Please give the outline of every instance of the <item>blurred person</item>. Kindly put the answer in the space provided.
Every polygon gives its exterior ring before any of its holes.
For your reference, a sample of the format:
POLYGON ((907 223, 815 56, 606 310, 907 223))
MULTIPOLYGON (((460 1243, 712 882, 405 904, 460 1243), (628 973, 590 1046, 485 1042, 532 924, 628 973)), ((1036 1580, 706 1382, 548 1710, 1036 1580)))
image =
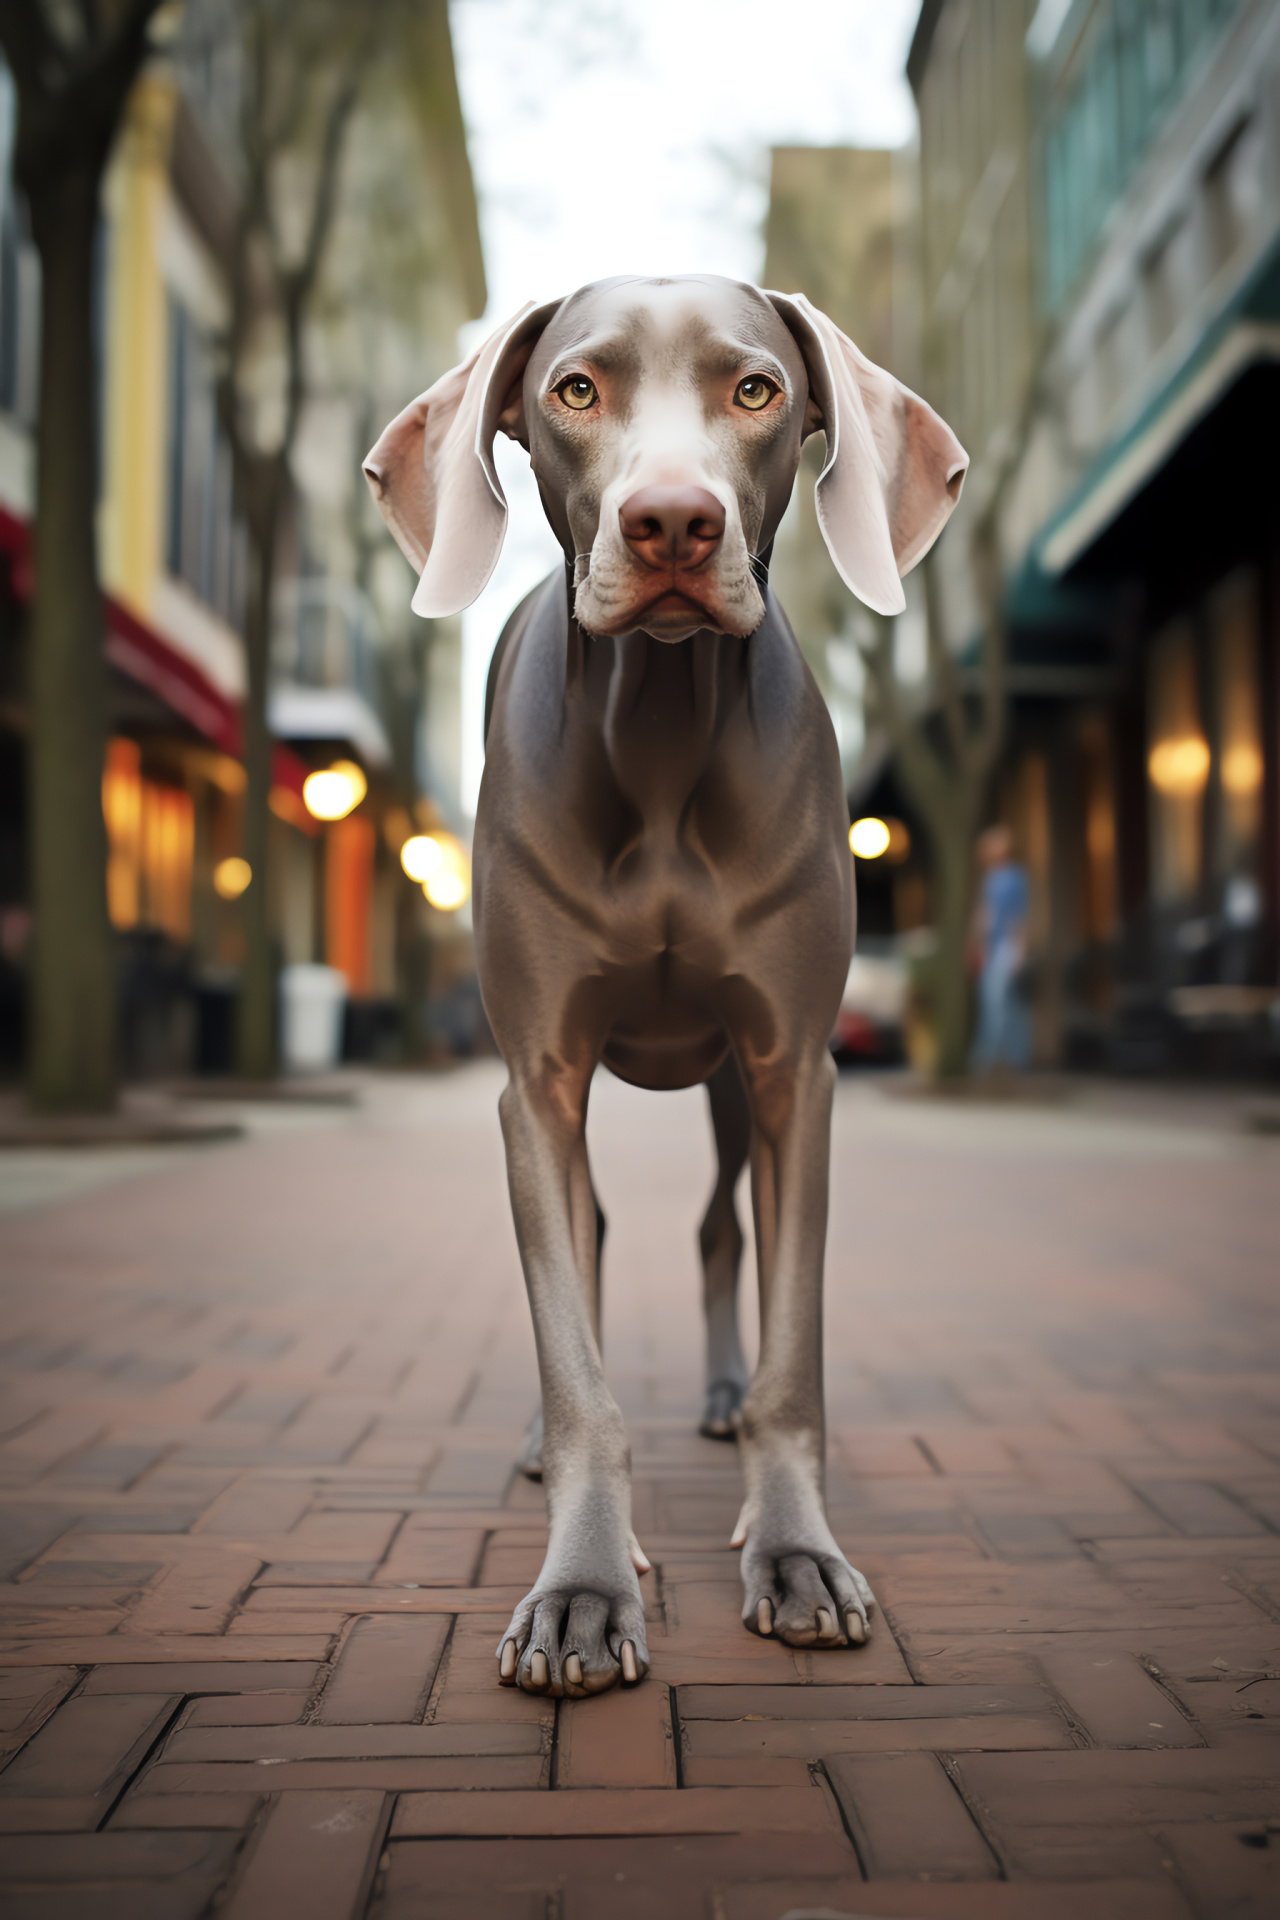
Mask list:
POLYGON ((1030 1014, 1025 991, 1029 887, 1026 869, 1015 859, 1013 837, 1007 826, 997 824, 987 829, 978 839, 977 854, 983 874, 975 913, 972 945, 978 982, 979 1024, 969 1063, 974 1071, 990 1071, 1002 1068, 1022 1070, 1030 1066, 1031 1046, 1030 1014))

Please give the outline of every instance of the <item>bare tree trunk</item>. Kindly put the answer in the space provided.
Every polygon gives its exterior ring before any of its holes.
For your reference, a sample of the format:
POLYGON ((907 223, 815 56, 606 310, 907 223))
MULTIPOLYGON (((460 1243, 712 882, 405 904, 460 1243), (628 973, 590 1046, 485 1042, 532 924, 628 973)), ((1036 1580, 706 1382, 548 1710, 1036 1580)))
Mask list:
POLYGON ((970 714, 956 663, 945 645, 934 556, 923 563, 932 688, 937 703, 921 715, 908 710, 894 671, 892 622, 879 621, 876 643, 866 654, 880 717, 893 744, 896 769, 928 836, 933 857, 937 946, 932 969, 932 1006, 939 1078, 952 1079, 965 1074, 969 1050, 970 994, 967 964, 973 884, 973 849, 993 771, 1003 744, 1006 719, 1004 628, 994 530, 984 518, 973 538, 973 558, 985 615, 978 716, 970 714))
POLYGON ((31 851, 35 916, 28 1088, 32 1104, 44 1110, 105 1110, 116 1096, 115 953, 106 902, 106 839, 101 800, 106 724, 103 612, 97 579, 94 520, 97 473, 97 422, 91 326, 94 242, 103 169, 132 83, 146 56, 149 24, 160 0, 122 0, 114 7, 58 9, 34 0, 0 0, 0 39, 13 76, 18 106, 13 162, 14 178, 26 194, 42 270, 40 407, 34 540, 35 590, 29 633, 31 851))
POLYGON ((28 1075, 30 1100, 42 1110, 104 1110, 116 1098, 115 949, 106 903, 106 839, 101 796, 106 730, 103 608, 97 580, 94 529, 97 462, 91 319, 93 249, 101 170, 87 154, 28 189, 32 228, 42 267, 40 421, 34 550, 36 588, 29 637, 32 730, 30 760, 34 920, 33 1010, 28 1075))
POLYGON ((237 1068, 243 1076, 258 1079, 271 1078, 277 1070, 275 965, 271 937, 268 891, 272 744, 267 713, 276 547, 281 501, 288 475, 282 459, 270 456, 258 462, 251 481, 248 519, 250 574, 245 623, 247 694, 243 714, 246 784, 244 800, 243 849, 252 877, 241 903, 245 946, 236 1034, 237 1068))

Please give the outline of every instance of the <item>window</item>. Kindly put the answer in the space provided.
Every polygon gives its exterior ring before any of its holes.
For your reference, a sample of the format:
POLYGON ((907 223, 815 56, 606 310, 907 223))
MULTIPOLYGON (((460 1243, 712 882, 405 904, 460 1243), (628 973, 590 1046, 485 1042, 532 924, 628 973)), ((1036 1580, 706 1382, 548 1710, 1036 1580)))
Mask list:
POLYGON ((169 302, 168 490, 166 560, 170 573, 181 579, 231 625, 239 627, 242 614, 243 580, 243 530, 233 514, 231 453, 217 418, 216 379, 210 341, 183 305, 171 296, 169 302))
POLYGON ((1195 630, 1189 618, 1171 623, 1153 642, 1149 659, 1148 696, 1148 771, 1151 813, 1152 895, 1160 906, 1190 903, 1199 891, 1202 875, 1204 798, 1211 758, 1202 720, 1195 630))
POLYGON ((190 937, 192 868, 194 845, 194 811, 191 795, 182 788, 142 778, 140 749, 134 741, 117 736, 108 743, 102 791, 108 839, 107 891, 109 912, 113 925, 122 930, 141 925, 161 929, 181 943, 190 937))
POLYGON ((1065 83, 1050 104, 1044 154, 1045 254, 1045 298, 1052 309, 1069 289, 1112 208, 1165 117, 1178 98, 1193 67, 1234 12, 1239 0, 1102 0, 1079 61, 1068 67, 1065 83))
POLYGON ((1210 672, 1216 753, 1214 771, 1214 878, 1224 888, 1237 878, 1254 879, 1258 864, 1263 805, 1264 765, 1259 656, 1259 599, 1257 578, 1252 569, 1242 569, 1228 578, 1210 598, 1208 609, 1210 672))

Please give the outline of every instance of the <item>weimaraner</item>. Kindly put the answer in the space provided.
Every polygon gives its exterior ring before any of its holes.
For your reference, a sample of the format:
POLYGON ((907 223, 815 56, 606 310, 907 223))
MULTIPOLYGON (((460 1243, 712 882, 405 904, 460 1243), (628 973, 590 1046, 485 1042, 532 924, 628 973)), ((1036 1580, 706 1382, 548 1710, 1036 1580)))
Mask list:
POLYGON ((480 594, 500 554, 508 511, 492 459, 499 430, 525 446, 566 564, 523 601, 502 632, 490 674, 486 762, 475 827, 475 938, 483 1000, 510 1077, 500 1103, 514 1219, 537 1337, 550 1533, 545 1565, 499 1643, 499 1679, 538 1694, 582 1696, 643 1678, 649 1665, 639 1574, 649 1566, 632 1530, 627 1435, 603 1372, 599 1333, 600 1215, 589 1170, 584 1124, 598 1064, 644 1089, 707 1085, 721 1171, 702 1230, 708 1349, 705 1431, 738 1433, 746 1481, 739 1528, 746 1627, 799 1647, 864 1642, 874 1596, 839 1548, 825 1514, 821 1322, 833 1065, 827 1045, 853 949, 854 904, 847 807, 832 722, 768 581, 768 557, 809 433, 826 435, 817 513, 833 562, 854 594, 883 615, 903 609, 901 577, 935 541, 957 498, 968 458, 947 426, 807 302, 711 275, 609 279, 519 315, 410 406, 385 430, 364 469, 389 527, 421 577, 412 605, 424 617, 454 615, 480 594), (759 1272, 761 1357, 749 1385, 735 1317, 740 1233, 733 1187, 749 1152, 759 1272))

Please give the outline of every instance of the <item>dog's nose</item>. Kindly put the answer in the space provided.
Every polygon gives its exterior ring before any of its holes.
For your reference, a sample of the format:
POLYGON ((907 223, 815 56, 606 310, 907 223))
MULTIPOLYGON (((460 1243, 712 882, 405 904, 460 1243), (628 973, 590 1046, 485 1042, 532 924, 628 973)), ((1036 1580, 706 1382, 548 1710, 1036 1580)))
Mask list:
POLYGON ((653 485, 634 492, 619 508, 621 531, 630 548, 647 564, 656 568, 671 566, 694 567, 708 558, 722 538, 725 528, 725 511, 719 500, 706 489, 693 486, 653 485))

